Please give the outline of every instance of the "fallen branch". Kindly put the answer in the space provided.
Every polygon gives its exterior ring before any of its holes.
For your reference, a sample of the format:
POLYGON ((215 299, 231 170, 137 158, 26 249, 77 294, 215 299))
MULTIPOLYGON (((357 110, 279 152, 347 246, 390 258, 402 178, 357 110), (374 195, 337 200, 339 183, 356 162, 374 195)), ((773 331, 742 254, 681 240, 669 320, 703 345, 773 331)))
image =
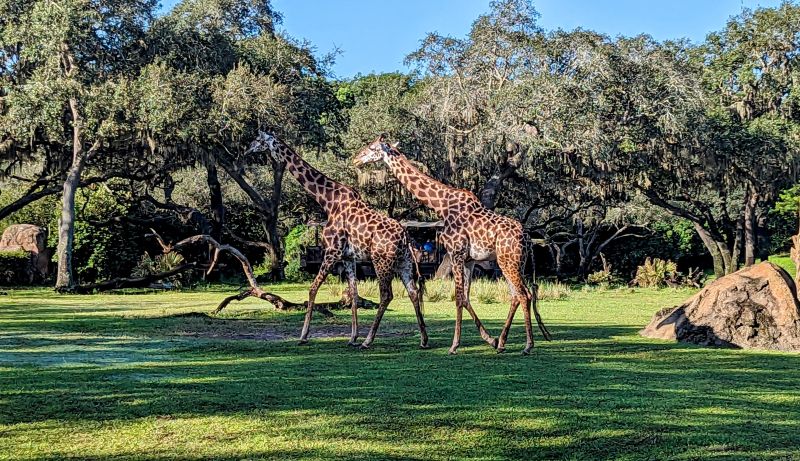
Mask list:
POLYGON ((197 263, 186 263, 167 271, 140 277, 126 278, 115 278, 107 281, 77 286, 67 291, 78 294, 90 294, 95 292, 99 292, 125 288, 144 288, 148 287, 153 283, 166 278, 194 269, 198 267, 197 263))
MULTIPOLYGON (((215 250, 207 271, 207 275, 216 267, 220 253, 227 252, 234 256, 240 263, 250 288, 239 293, 225 298, 212 313, 219 314, 231 301, 241 301, 249 297, 255 297, 269 302, 279 310, 307 310, 307 302, 297 303, 286 300, 274 294, 264 291, 258 284, 251 265, 246 256, 233 246, 225 244, 221 244, 208 234, 197 235, 184 239, 173 245, 166 244, 156 231, 152 229, 151 230, 165 253, 176 251, 187 246, 199 243, 203 243, 213 246, 215 250)), ((338 302, 318 303, 313 308, 327 317, 334 316, 330 310, 351 308, 348 299, 343 299, 338 302)), ((377 303, 359 297, 356 304, 360 308, 377 308, 377 303)))

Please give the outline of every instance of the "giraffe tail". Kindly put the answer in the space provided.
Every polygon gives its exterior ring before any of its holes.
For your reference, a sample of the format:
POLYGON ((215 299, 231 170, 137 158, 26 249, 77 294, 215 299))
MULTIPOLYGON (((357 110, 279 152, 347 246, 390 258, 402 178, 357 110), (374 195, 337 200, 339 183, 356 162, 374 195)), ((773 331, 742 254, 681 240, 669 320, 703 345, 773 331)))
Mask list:
POLYGON ((537 324, 545 340, 550 341, 552 340, 552 336, 549 331, 544 324, 541 317, 537 307, 538 301, 538 287, 535 283, 531 288, 531 306, 537 322, 537 324))
POLYGON ((424 296, 426 293, 426 288, 425 279, 420 270, 419 265, 417 259, 414 255, 413 247, 410 241, 408 244, 409 254, 414 264, 415 270, 415 278, 418 290, 418 295, 419 301, 420 311, 424 316, 424 296))

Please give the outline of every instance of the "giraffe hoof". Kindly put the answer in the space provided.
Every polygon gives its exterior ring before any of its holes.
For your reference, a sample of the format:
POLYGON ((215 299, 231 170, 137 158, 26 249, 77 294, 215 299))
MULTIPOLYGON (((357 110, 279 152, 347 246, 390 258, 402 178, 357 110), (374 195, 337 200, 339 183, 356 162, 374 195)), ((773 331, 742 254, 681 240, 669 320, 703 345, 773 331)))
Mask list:
POLYGON ((530 347, 526 347, 522 352, 522 355, 530 355, 531 351, 531 349, 530 347))
POLYGON ((502 347, 497 347, 496 352, 498 353, 496 354, 501 354, 505 352, 506 350, 504 346, 500 346, 502 347))
POLYGON ((426 350, 431 348, 431 346, 427 343, 422 343, 419 345, 419 349, 421 349, 426 350))
POLYGON ((457 353, 457 349, 455 348, 450 348, 448 352, 449 355, 456 355, 457 353))
POLYGON ((299 346, 308 345, 309 341, 306 339, 301 339, 298 343, 297 345, 299 346))
POLYGON ((498 347, 498 339, 496 338, 494 338, 491 343, 492 348, 497 349, 498 347))
POLYGON ((363 351, 369 350, 371 346, 367 344, 363 344, 363 342, 359 347, 360 350, 363 351))
POLYGON ((363 348, 363 345, 359 345, 355 340, 352 340, 348 342, 347 345, 351 347, 357 347, 362 346, 363 348))

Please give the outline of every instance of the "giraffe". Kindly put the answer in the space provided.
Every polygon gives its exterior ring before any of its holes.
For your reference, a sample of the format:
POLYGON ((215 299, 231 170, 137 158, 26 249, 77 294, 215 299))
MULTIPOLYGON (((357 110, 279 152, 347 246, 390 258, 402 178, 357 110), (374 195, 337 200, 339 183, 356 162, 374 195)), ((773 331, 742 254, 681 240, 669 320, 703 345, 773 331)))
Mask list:
POLYGON ((374 321, 365 339, 360 345, 361 350, 369 348, 374 340, 383 315, 393 297, 391 282, 395 274, 399 276, 407 291, 414 308, 421 336, 420 348, 428 348, 428 337, 421 309, 422 299, 422 279, 412 255, 410 238, 405 228, 398 222, 370 208, 354 190, 329 178, 306 162, 290 147, 273 135, 260 131, 257 138, 251 143, 246 153, 267 151, 277 162, 286 162, 287 170, 320 205, 329 219, 322 232, 324 255, 322 264, 310 287, 308 304, 299 344, 307 344, 311 319, 317 292, 334 265, 341 261, 344 267, 352 299, 351 310, 351 334, 348 345, 358 346, 357 291, 355 272, 355 259, 370 258, 374 266, 380 290, 380 300, 374 321))
POLYGON ((533 292, 524 284, 521 270, 530 247, 520 222, 493 212, 482 205, 476 195, 469 191, 448 186, 419 171, 397 148, 398 144, 390 145, 385 142, 385 134, 360 150, 353 159, 354 166, 383 161, 406 189, 425 205, 435 211, 444 222, 442 242, 451 257, 456 294, 456 321, 453 341, 449 353, 455 354, 460 344, 461 328, 463 308, 466 308, 476 324, 482 338, 499 352, 504 352, 508 333, 516 311, 521 304, 524 312, 527 341, 522 354, 529 354, 533 346, 533 338, 530 309, 531 305, 539 327, 545 339, 550 340, 551 336, 542 321, 536 306, 536 284, 533 285, 533 292), (497 259, 499 266, 508 283, 512 297, 510 309, 499 338, 492 338, 481 323, 469 301, 470 281, 472 269, 476 261, 497 259))

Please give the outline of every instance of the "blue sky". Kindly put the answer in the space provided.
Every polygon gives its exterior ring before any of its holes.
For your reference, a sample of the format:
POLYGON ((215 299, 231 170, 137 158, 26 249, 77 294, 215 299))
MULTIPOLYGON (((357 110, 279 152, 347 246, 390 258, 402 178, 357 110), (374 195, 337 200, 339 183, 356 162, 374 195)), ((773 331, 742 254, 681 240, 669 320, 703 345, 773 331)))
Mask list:
MULTIPOLYGON (((359 73, 382 72, 407 69, 402 62, 407 54, 415 50, 426 33, 435 31, 441 34, 460 37, 466 34, 475 18, 488 10, 490 0, 272 0, 272 5, 285 16, 280 28, 295 38, 307 39, 315 46, 319 55, 338 47, 341 51, 333 70, 336 77, 350 77, 359 73)), ((550 0, 534 0, 534 5, 541 15, 539 23, 547 30, 562 28, 568 30, 580 27, 594 30, 614 36, 647 33, 659 40, 686 37, 697 42, 702 41, 708 32, 721 29, 729 17, 739 13, 743 7, 778 6, 780 0, 550 0)), ((166 10, 178 0, 161 0, 166 10)))

